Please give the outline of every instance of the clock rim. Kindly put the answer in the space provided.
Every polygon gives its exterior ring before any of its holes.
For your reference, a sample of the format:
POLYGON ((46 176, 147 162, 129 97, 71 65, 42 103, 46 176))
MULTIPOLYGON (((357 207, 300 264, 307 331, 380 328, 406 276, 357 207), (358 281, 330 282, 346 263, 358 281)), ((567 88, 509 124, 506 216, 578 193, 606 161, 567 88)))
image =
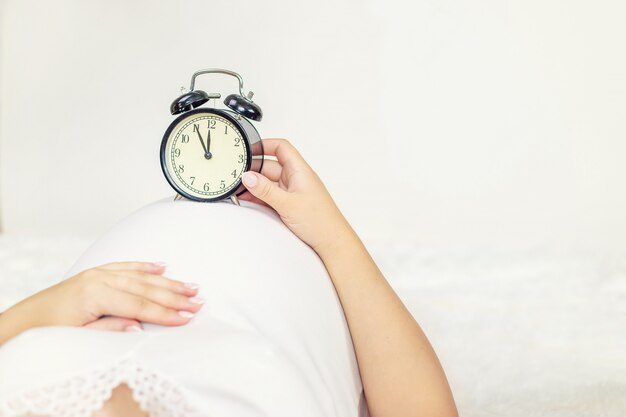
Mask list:
POLYGON ((216 197, 206 198, 202 198, 189 194, 175 183, 166 167, 165 151, 167 146, 168 139, 174 128, 181 120, 191 115, 200 113, 215 114, 228 120, 234 124, 239 131, 243 139, 247 152, 246 163, 244 173, 250 169, 252 162, 252 152, 248 137, 243 126, 237 121, 235 117, 226 111, 221 109, 202 108, 198 108, 180 114, 172 121, 166 130, 162 139, 160 149, 160 163, 162 171, 168 183, 177 193, 190 200, 201 202, 217 202, 228 198, 237 192, 241 186, 242 181, 241 176, 235 185, 226 193, 216 197))

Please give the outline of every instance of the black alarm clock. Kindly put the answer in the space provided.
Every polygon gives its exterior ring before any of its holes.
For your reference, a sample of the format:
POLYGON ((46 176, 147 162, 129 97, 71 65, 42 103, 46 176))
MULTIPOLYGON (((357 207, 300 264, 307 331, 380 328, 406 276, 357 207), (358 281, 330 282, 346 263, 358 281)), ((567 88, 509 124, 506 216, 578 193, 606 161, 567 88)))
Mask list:
POLYGON ((167 181, 176 192, 176 200, 183 198, 203 202, 213 202, 229 199, 235 204, 240 205, 237 196, 247 191, 242 184, 242 174, 249 170, 260 172, 263 165, 263 144, 258 132, 250 121, 261 122, 262 112, 259 106, 252 101, 253 92, 244 93, 242 76, 234 72, 222 69, 208 69, 194 72, 189 90, 173 101, 170 108, 171 113, 178 116, 168 127, 161 142, 160 155, 161 168, 167 181), (229 94, 223 102, 228 109, 220 109, 212 107, 200 107, 212 99, 220 99, 221 93, 209 93, 194 89, 196 76, 211 73, 228 74, 239 80, 239 94, 229 94))

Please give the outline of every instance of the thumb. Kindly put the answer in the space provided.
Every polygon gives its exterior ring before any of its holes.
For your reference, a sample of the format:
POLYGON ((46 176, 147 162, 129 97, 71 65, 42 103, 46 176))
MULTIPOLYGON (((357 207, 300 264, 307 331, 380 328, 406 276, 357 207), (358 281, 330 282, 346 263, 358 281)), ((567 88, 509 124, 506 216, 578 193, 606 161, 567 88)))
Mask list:
POLYGON ((286 196, 287 192, 279 187, 278 184, 270 180, 262 174, 250 171, 246 171, 243 175, 242 181, 247 190, 255 197, 263 201, 271 206, 278 211, 281 207, 286 196))
POLYGON ((109 317, 104 317, 92 322, 85 325, 85 327, 101 330, 116 331, 120 332, 125 331, 142 331, 143 327, 139 321, 131 319, 112 316, 107 316, 109 317))

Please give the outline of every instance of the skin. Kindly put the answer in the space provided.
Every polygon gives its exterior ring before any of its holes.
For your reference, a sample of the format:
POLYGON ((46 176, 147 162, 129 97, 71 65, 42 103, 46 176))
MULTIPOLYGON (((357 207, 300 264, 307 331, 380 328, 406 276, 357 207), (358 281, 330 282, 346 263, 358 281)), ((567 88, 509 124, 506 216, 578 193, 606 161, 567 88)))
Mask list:
POLYGON ((83 326, 97 329, 122 331, 133 326, 141 329, 141 321, 171 326, 185 325, 192 318, 181 316, 180 312, 196 313, 202 306, 202 299, 196 296, 198 289, 190 288, 194 286, 162 276, 165 269, 165 264, 142 262, 116 262, 89 269, 82 272, 23 300, 0 315, 0 344, 28 329, 36 327, 60 325, 71 326, 83 326))
POLYGON ((342 305, 353 342, 369 411, 371 417, 402 416, 425 417, 457 417, 458 413, 446 376, 432 347, 418 324, 393 290, 367 251, 365 247, 338 208, 321 180, 296 149, 286 139, 264 140, 265 153, 276 156, 278 161, 264 161, 263 175, 251 172, 244 174, 244 184, 252 196, 244 199, 265 203, 274 209, 288 228, 315 251, 326 266, 342 305))
MULTIPOLYGON (((245 172, 243 181, 248 191, 240 198, 273 208, 287 227, 316 252, 327 268, 343 308, 353 342, 370 415, 374 417, 398 416, 425 417, 459 417, 446 376, 432 347, 420 327, 389 284, 350 225, 341 213, 319 177, 294 147, 285 139, 265 139, 264 143, 265 153, 276 157, 277 161, 265 160, 262 173, 245 172)), ((149 321, 169 325, 185 324, 175 310, 185 307, 197 312, 181 298, 176 298, 184 288, 172 281, 154 281, 163 271, 153 265, 138 263, 132 264, 144 274, 136 274, 137 269, 120 263, 114 273, 104 267, 88 273, 108 283, 106 292, 85 291, 85 279, 29 301, 24 301, 30 308, 15 306, 0 317, 0 331, 16 334, 11 328, 26 329, 20 314, 30 310, 32 318, 41 314, 32 314, 33 309, 42 313, 54 311, 53 319, 72 323, 76 325, 109 326, 101 316, 108 303, 97 303, 99 297, 118 295, 123 287, 116 280, 136 283, 151 279, 150 286, 163 288, 159 297, 137 284, 136 298, 116 298, 117 311, 109 311, 112 330, 125 326, 128 322, 149 321), (64 300, 74 308, 60 308, 64 300), (8 313, 9 319, 3 320, 8 313)), ((116 416, 115 411, 107 412, 107 406, 121 407, 127 416, 144 416, 132 401, 128 387, 121 386, 96 417, 116 416)))

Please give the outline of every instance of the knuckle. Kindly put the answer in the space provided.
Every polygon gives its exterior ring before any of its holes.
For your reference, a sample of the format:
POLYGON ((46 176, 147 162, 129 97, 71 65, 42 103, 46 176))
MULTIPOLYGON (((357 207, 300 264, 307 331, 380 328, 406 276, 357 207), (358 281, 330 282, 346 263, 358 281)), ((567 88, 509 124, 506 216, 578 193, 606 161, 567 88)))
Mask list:
POLYGON ((135 306, 136 312, 140 315, 146 312, 149 304, 147 299, 143 297, 140 296, 135 298, 135 306))
POLYGON ((154 275, 144 271, 138 271, 137 274, 138 277, 145 280, 153 280, 151 279, 155 276, 154 275))
POLYGON ((181 295, 175 294, 171 294, 171 299, 173 303, 172 305, 175 306, 180 309, 187 308, 189 307, 190 303, 189 298, 181 295))
POLYGON ((265 182, 262 187, 261 191, 261 195, 264 197, 270 197, 270 196, 272 193, 272 188, 270 183, 269 182, 265 182))
POLYGON ((166 282, 167 288, 171 290, 172 291, 176 291, 185 290, 184 284, 181 282, 167 278, 164 279, 168 280, 166 282))
POLYGON ((176 309, 162 307, 161 312, 162 322, 166 325, 172 326, 176 326, 180 324, 180 321, 181 317, 176 309))
POLYGON ((146 298, 150 299, 155 297, 156 293, 157 292, 155 288, 149 285, 145 284, 138 285, 137 292, 137 293, 143 297, 146 298))
POLYGON ((129 268, 133 270, 142 271, 142 272, 149 269, 150 265, 149 263, 133 261, 128 263, 129 268))
POLYGON ((175 309, 184 308, 188 306, 188 300, 185 296, 178 294, 172 292, 164 288, 161 292, 159 299, 159 303, 165 308, 171 308, 175 309))
POLYGON ((123 275, 121 276, 119 275, 114 277, 114 279, 115 287, 122 288, 129 288, 131 285, 131 279, 127 276, 123 275))

